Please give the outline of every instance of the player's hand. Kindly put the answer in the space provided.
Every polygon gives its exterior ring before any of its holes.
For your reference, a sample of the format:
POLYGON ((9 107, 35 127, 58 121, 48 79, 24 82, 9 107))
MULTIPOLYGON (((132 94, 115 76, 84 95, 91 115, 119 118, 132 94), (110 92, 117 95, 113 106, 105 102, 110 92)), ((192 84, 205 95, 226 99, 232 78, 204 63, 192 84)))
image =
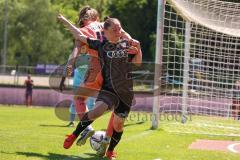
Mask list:
POLYGON ((123 39, 130 40, 132 39, 130 35, 122 29, 121 30, 121 36, 123 39))
POLYGON ((132 38, 129 42, 131 46, 140 47, 140 42, 137 40, 133 39, 132 38))
POLYGON ((73 65, 67 65, 67 75, 69 78, 72 74, 73 70, 73 65))
POLYGON ((62 77, 59 87, 59 89, 61 92, 66 88, 65 83, 65 81, 66 77, 62 77))
POLYGON ((63 15, 59 13, 57 16, 57 18, 60 22, 64 22, 66 19, 63 15))
POLYGON ((138 54, 140 49, 141 49, 140 46, 140 42, 139 41, 134 39, 130 39, 129 42, 129 46, 130 44, 128 51, 129 54, 138 54))
POLYGON ((128 54, 138 54, 139 51, 137 47, 131 46, 127 49, 128 54))

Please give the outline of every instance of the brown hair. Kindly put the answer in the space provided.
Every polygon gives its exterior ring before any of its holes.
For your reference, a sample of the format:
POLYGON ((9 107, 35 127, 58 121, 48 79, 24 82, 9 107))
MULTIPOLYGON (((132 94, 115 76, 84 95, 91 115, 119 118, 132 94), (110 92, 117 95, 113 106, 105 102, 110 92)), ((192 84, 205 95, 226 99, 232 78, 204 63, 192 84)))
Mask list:
POLYGON ((104 21, 105 21, 111 17, 107 16, 105 18, 104 16, 104 21))
POLYGON ((78 25, 81 27, 83 27, 83 21, 86 20, 90 20, 94 21, 98 19, 97 18, 99 17, 98 11, 97 13, 97 10, 94 9, 89 6, 86 6, 82 8, 79 13, 78 25))
POLYGON ((117 22, 121 23, 120 22, 117 18, 115 18, 105 17, 104 20, 105 20, 104 25, 104 29, 108 29, 111 25, 117 22))

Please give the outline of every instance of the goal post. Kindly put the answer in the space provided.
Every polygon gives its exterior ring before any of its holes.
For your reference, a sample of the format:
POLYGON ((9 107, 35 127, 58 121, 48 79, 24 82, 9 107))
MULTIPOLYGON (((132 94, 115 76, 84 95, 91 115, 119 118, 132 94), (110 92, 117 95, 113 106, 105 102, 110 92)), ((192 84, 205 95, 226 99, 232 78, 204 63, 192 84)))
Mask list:
POLYGON ((183 77, 184 77, 183 80, 182 103, 182 123, 185 123, 186 121, 187 112, 188 104, 188 83, 190 78, 189 75, 189 71, 190 53, 190 37, 191 35, 190 26, 191 28, 190 23, 189 21, 186 21, 185 28, 185 38, 184 45, 185 43, 184 52, 184 60, 183 77))
POLYGON ((164 25, 164 12, 166 0, 158 0, 158 4, 157 19, 157 29, 156 44, 155 63, 154 85, 153 110, 153 114, 155 118, 152 119, 152 129, 157 129, 158 127, 159 111, 160 101, 159 97, 160 93, 161 76, 162 68, 160 68, 162 63, 163 49, 163 43, 164 25))
MULTIPOLYGON (((230 107, 235 103, 239 103, 239 111, 240 109, 240 18, 240 3, 228 2, 224 0, 158 0, 157 36, 156 45, 156 55, 155 63, 159 65, 155 69, 154 87, 153 113, 156 117, 152 122, 152 128, 157 129, 159 124, 158 120, 160 112, 171 113, 182 115, 182 122, 185 122, 185 117, 191 114, 195 116, 205 116, 201 122, 207 124, 209 119, 215 121, 210 123, 226 124, 222 120, 228 119, 232 120, 236 117, 231 112, 235 109, 230 107), (217 122, 215 118, 219 118, 217 122)), ((235 123, 231 121, 230 125, 235 123)), ((235 131, 240 131, 236 128, 235 131)))

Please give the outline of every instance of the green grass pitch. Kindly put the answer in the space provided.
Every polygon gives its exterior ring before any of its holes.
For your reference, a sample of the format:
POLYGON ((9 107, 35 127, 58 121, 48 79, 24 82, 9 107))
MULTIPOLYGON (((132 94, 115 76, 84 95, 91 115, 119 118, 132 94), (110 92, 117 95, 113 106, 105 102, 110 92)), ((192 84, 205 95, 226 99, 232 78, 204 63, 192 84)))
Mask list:
MULTIPOLYGON (((214 123, 218 120, 211 117, 212 122, 209 120, 208 126, 197 125, 202 123, 205 119, 201 117, 193 117, 193 120, 184 125, 176 122, 170 122, 166 121, 160 122, 160 129, 153 131, 149 129, 151 124, 150 120, 142 118, 138 119, 137 118, 126 121, 126 125, 124 134, 122 140, 115 150, 118 152, 118 160, 211 160, 215 159, 220 160, 239 160, 239 154, 229 153, 230 152, 207 151, 191 150, 187 148, 191 143, 197 139, 240 140, 238 136, 232 137, 224 136, 224 133, 232 129, 235 134, 240 134, 239 123, 223 121, 220 126, 216 127, 214 123), (207 131, 210 130, 216 136, 204 134, 200 131, 204 131, 203 126, 207 131), (236 128, 230 128, 226 131, 224 125, 228 126, 228 122, 236 128)), ((75 145, 70 150, 65 150, 62 146, 65 135, 72 132, 74 128, 63 127, 69 122, 61 121, 55 116, 53 108, 28 108, 16 106, 0 106, 0 159, 5 160, 9 159, 14 160, 79 160, 96 160, 104 159, 96 156, 94 151, 90 148, 89 141, 84 147, 79 147, 75 145)), ((93 125, 96 130, 101 130, 106 128, 110 114, 106 114, 95 122, 93 125)), ((135 111, 131 114, 137 114, 135 111)))

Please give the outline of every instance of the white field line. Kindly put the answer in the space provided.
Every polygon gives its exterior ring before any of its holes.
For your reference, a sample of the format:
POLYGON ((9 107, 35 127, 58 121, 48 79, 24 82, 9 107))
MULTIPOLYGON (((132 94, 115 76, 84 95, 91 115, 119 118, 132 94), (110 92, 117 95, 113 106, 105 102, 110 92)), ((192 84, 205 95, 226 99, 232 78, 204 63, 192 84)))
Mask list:
POLYGON ((201 132, 193 130, 192 132, 184 131, 166 131, 170 133, 185 134, 195 134, 202 135, 215 136, 219 136, 234 137, 240 137, 240 134, 216 134, 204 132, 201 132))
POLYGON ((229 151, 233 152, 234 153, 240 153, 240 152, 235 149, 236 146, 240 145, 240 143, 234 143, 236 144, 232 144, 227 147, 229 151))
POLYGON ((211 124, 198 123, 186 124, 185 125, 178 123, 168 123, 170 124, 165 123, 167 124, 163 124, 167 126, 168 125, 179 125, 177 126, 182 125, 184 128, 184 126, 188 127, 188 126, 192 127, 190 126, 195 127, 201 127, 203 128, 208 127, 207 129, 209 130, 209 126, 211 128, 213 128, 226 129, 240 131, 240 125, 239 127, 229 126, 220 125, 216 124, 217 125, 211 124))
POLYGON ((154 131, 151 130, 147 130, 149 131, 145 131, 141 133, 133 135, 134 136, 127 137, 124 139, 123 139, 122 143, 123 143, 135 140, 139 138, 141 138, 150 134, 154 131))

